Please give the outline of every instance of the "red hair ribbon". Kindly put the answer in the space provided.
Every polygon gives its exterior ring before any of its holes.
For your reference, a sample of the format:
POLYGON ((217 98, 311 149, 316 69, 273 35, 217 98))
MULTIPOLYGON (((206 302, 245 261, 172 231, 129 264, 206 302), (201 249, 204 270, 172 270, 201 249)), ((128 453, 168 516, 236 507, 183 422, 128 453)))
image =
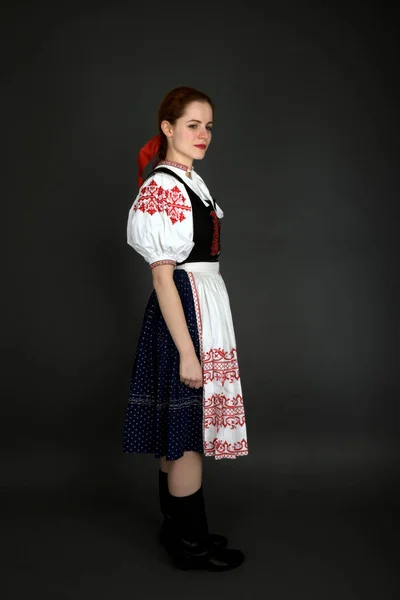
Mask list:
POLYGON ((141 149, 138 156, 138 187, 140 188, 144 181, 143 176, 143 172, 145 168, 148 164, 157 154, 160 147, 161 141, 161 136, 162 135, 158 134, 150 139, 141 149))

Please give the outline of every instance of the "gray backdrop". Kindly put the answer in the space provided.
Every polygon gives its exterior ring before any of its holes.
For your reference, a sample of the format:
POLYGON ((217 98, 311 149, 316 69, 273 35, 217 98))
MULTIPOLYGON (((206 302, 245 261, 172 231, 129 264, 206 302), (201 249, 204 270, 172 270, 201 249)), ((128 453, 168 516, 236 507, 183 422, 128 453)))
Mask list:
POLYGON ((144 308, 151 290, 151 275, 144 261, 126 243, 126 219, 137 190, 137 152, 157 131, 157 108, 167 90, 179 85, 190 85, 210 94, 216 105, 213 140, 205 161, 194 164, 224 211, 221 270, 229 291, 235 324, 247 417, 250 456, 233 461, 205 461, 205 483, 211 516, 257 534, 247 517, 251 513, 259 526, 271 497, 280 505, 297 493, 296 502, 309 506, 344 495, 353 504, 391 503, 397 460, 399 369, 396 356, 398 325, 397 207, 398 197, 398 95, 395 88, 397 35, 394 18, 384 5, 301 3, 230 3, 223 7, 217 3, 171 4, 97 3, 97 7, 17 4, 3 12, 3 102, 5 165, 3 180, 5 262, 3 271, 2 484, 6 496, 15 499, 19 490, 50 504, 61 498, 79 502, 116 498, 121 505, 136 506, 136 518, 157 519, 156 461, 151 457, 122 455, 123 424, 132 364, 144 308))

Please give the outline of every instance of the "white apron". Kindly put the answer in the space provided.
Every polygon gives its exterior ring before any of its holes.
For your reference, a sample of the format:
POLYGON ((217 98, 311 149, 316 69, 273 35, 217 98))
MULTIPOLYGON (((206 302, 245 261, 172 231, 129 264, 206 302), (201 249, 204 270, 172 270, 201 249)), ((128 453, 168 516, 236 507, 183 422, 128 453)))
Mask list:
POLYGON ((198 262, 179 265, 175 269, 183 269, 188 273, 194 298, 200 343, 201 362, 203 373, 203 443, 205 456, 213 456, 217 459, 232 458, 248 455, 248 449, 244 408, 234 329, 228 294, 223 279, 219 272, 219 262, 198 262))

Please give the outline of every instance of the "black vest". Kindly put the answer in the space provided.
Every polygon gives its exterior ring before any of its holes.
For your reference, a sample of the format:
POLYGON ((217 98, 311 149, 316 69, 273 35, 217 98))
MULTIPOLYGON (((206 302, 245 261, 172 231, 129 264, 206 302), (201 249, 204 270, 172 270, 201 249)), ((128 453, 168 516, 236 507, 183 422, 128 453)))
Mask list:
POLYGON ((178 264, 178 265, 190 262, 218 262, 220 254, 220 237, 221 223, 216 213, 214 201, 207 207, 200 198, 185 182, 182 178, 168 168, 160 167, 152 171, 146 178, 146 180, 158 172, 163 172, 171 175, 184 185, 191 201, 193 218, 193 236, 194 246, 186 260, 178 264))

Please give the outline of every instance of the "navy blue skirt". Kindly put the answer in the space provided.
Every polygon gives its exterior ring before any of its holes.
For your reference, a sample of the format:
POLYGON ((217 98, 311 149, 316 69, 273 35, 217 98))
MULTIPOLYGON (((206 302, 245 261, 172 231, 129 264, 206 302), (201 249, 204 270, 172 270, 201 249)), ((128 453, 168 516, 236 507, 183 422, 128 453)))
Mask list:
MULTIPOLYGON (((126 413, 124 433, 123 451, 127 453, 154 453, 156 459, 164 456, 169 460, 175 460, 183 456, 184 451, 203 452, 203 388, 193 389, 180 382, 179 373, 180 361, 179 354, 162 316, 155 291, 153 291, 146 307, 130 381, 129 398, 126 413)), ((185 270, 174 270, 174 279, 182 304, 190 335, 197 355, 200 361, 200 342, 192 290, 188 275, 185 270)))

